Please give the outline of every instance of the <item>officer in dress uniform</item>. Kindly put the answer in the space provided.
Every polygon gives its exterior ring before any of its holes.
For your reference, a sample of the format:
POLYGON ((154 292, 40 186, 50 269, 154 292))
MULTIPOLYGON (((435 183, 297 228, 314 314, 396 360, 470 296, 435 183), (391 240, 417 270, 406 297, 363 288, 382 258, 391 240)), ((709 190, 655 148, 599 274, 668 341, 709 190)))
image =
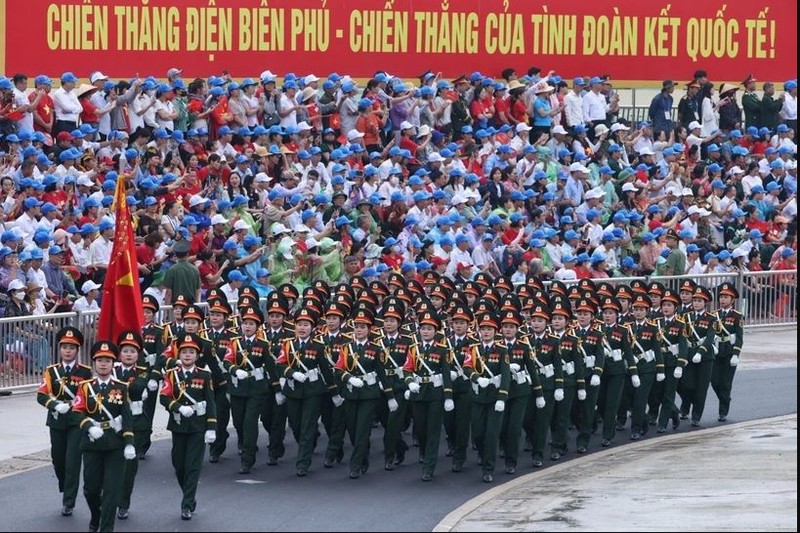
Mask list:
MULTIPOLYGON (((325 347, 311 335, 318 318, 314 312, 306 308, 301 308, 294 317, 295 337, 283 341, 279 357, 276 364, 279 373, 285 380, 283 392, 287 399, 288 420, 298 445, 298 453, 296 463, 297 475, 302 478, 308 474, 317 435, 317 422, 320 415, 320 407, 323 401, 327 401, 330 393, 337 390, 331 365, 325 353, 325 347)), ((334 394, 334 401, 341 405, 344 399, 334 394)))
POLYGON ((468 307, 459 303, 453 310, 451 316, 451 330, 447 338, 448 346, 452 351, 453 356, 450 375, 453 392, 454 410, 444 414, 444 424, 448 443, 451 448, 452 462, 452 472, 462 472, 470 439, 471 410, 473 406, 471 385, 464 368, 465 361, 469 360, 469 355, 479 342, 470 329, 470 325, 473 321, 473 316, 468 307))
POLYGON ((716 330, 720 339, 718 352, 713 365, 711 385, 719 401, 718 421, 722 422, 726 421, 730 406, 731 398, 732 383, 739 363, 743 340, 743 315, 733 307, 739 296, 738 292, 732 283, 726 282, 718 286, 717 297, 720 308, 716 312, 717 321, 716 330))
POLYGON ((577 350, 582 358, 585 371, 584 377, 588 389, 577 418, 578 434, 576 442, 576 449, 579 454, 586 453, 590 437, 594 430, 596 415, 596 407, 600 389, 601 378, 605 364, 605 353, 603 347, 603 330, 594 324, 595 306, 587 298, 581 298, 575 305, 576 324, 572 330, 572 334, 577 340, 577 350))
POLYGON ((567 443, 570 418, 574 401, 582 402, 586 400, 586 392, 584 360, 578 349, 578 339, 567 331, 567 325, 572 318, 572 314, 568 302, 563 299, 558 299, 553 302, 551 321, 551 333, 559 338, 559 350, 560 362, 564 379, 564 399, 555 405, 554 423, 552 429, 552 450, 551 459, 555 460, 566 454, 568 447, 567 443))
POLYGON ((178 358, 177 363, 165 373, 160 393, 160 401, 170 414, 167 427, 172 434, 172 464, 182 492, 181 509, 181 519, 190 521, 196 508, 196 491, 202 467, 206 443, 212 445, 217 436, 216 427, 217 423, 213 377, 210 371, 198 365, 199 356, 204 349, 203 341, 195 334, 185 332, 176 342, 178 358))
POLYGON ((647 319, 652 303, 648 296, 640 294, 636 296, 632 304, 633 310, 634 322, 629 325, 633 332, 633 344, 632 348, 637 364, 637 372, 640 379, 640 386, 634 390, 631 400, 631 440, 637 440, 649 430, 649 420, 646 415, 647 402, 654 382, 662 383, 666 378, 664 361, 660 343, 658 328, 655 322, 647 319))
POLYGON ((164 328, 155 322, 156 317, 160 307, 157 299, 150 295, 143 295, 142 300, 144 324, 141 332, 143 343, 137 366, 146 366, 149 374, 147 382, 148 397, 144 400, 144 415, 150 424, 141 446, 137 446, 137 452, 140 460, 144 460, 151 445, 152 424, 158 397, 159 383, 161 379, 165 361, 163 356, 165 335, 164 328))
MULTIPOLYGON (((274 466, 285 453, 285 439, 287 419, 287 406, 286 401, 278 405, 278 400, 283 401, 282 387, 279 380, 276 386, 273 382, 266 395, 261 415, 261 423, 269 435, 267 466, 274 466)), ((294 337, 294 332, 289 329, 286 318, 288 314, 288 304, 282 296, 274 292, 269 295, 276 295, 267 303, 267 322, 264 327, 263 333, 269 345, 270 357, 276 362, 281 350, 283 341, 294 337)), ((280 378, 276 373, 275 377, 280 378)))
POLYGON ((183 315, 185 310, 195 302, 192 301, 183 295, 178 295, 173 303, 173 310, 174 320, 166 324, 163 329, 163 344, 165 347, 177 339, 184 331, 184 319, 183 315))
MULTIPOLYGON (((343 448, 346 425, 341 393, 333 383, 327 399, 323 399, 321 410, 322 421, 328 436, 328 443, 323 464, 324 468, 332 468, 335 462, 340 462, 343 458, 343 448)), ((350 313, 350 308, 342 303, 332 302, 325 311, 325 325, 319 331, 319 342, 323 344, 330 367, 335 366, 335 360, 344 345, 352 339, 352 333, 349 327, 344 327, 344 323, 350 313)))
POLYGON ((679 412, 675 404, 675 397, 678 384, 683 375, 683 370, 688 363, 687 354, 686 324, 676 313, 681 300, 674 291, 665 290, 661 299, 661 305, 662 317, 656 319, 665 367, 665 379, 663 383, 658 383, 653 387, 658 391, 657 398, 660 405, 654 410, 651 404, 650 417, 657 416, 657 433, 666 433, 667 420, 672 420, 673 429, 677 429, 680 423, 679 412))
POLYGON ((681 417, 688 417, 691 410, 691 426, 696 427, 700 425, 713 369, 715 330, 716 317, 707 311, 707 307, 713 298, 711 292, 705 287, 697 286, 692 298, 693 312, 684 314, 688 347, 687 355, 689 362, 680 383, 682 392, 681 417))
POLYGON ((349 464, 349 479, 356 479, 369 468, 369 445, 372 423, 375 418, 376 404, 386 396, 388 401, 394 400, 392 386, 383 386, 387 383, 385 373, 386 353, 370 339, 374 318, 370 311, 360 307, 353 318, 353 338, 340 349, 335 368, 337 377, 344 400, 345 419, 348 433, 353 449, 349 464))
POLYGON ((78 354, 84 340, 82 333, 75 327, 64 327, 56 333, 59 362, 46 368, 43 377, 43 381, 37 392, 37 402, 48 410, 46 424, 49 429, 51 448, 51 459, 58 482, 59 492, 63 493, 61 515, 71 516, 75 507, 81 471, 81 431, 75 418, 70 415, 79 383, 92 377, 91 367, 77 363, 78 354))
POLYGON ((125 461, 136 461, 133 432, 131 426, 131 415, 127 385, 112 378, 113 364, 118 355, 118 349, 112 342, 98 341, 92 346, 92 355, 95 377, 82 382, 78 387, 72 413, 84 434, 81 441, 84 467, 84 493, 90 512, 90 531, 113 531, 124 479, 125 461))
POLYGON ((418 317, 418 337, 410 350, 403 369, 408 392, 407 400, 411 402, 415 433, 418 438, 423 467, 422 481, 427 482, 432 480, 437 461, 442 424, 443 402, 445 410, 450 411, 454 409, 450 379, 450 367, 449 354, 446 344, 435 343, 435 337, 441 329, 440 318, 433 311, 426 311, 418 317))
MULTIPOLYGON (((150 378, 150 373, 147 366, 137 365, 137 361, 141 360, 143 341, 142 336, 135 331, 127 330, 120 333, 117 340, 117 345, 119 349, 119 360, 114 366, 112 377, 116 380, 126 384, 128 388, 128 396, 130 401, 131 421, 131 426, 134 436, 134 446, 139 457, 143 455, 143 446, 148 442, 152 425, 152 421, 147 415, 144 409, 145 404, 150 395, 146 384, 150 378)), ((136 476, 138 471, 138 460, 125 462, 125 467, 123 485, 117 512, 117 518, 123 520, 128 518, 132 493, 136 476)), ((157 396, 156 392, 151 396, 157 396)))

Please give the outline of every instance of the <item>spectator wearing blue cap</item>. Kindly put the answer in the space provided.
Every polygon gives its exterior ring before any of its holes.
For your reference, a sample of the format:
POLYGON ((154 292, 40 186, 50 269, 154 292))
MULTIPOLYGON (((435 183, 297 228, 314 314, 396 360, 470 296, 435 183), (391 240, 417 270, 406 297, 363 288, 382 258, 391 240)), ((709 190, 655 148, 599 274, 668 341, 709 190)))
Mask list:
POLYGON ((585 124, 588 128, 593 140, 595 126, 601 124, 608 126, 607 121, 607 115, 615 102, 608 102, 603 94, 601 94, 603 80, 598 77, 592 77, 589 83, 589 91, 584 94, 582 103, 583 107, 583 113, 585 124))
POLYGON ((674 91, 675 83, 670 80, 664 80, 662 84, 661 90, 651 101, 648 112, 648 117, 652 124, 653 134, 654 138, 658 138, 662 131, 667 137, 673 128, 672 111, 674 100, 672 95, 674 91))
POLYGON ((91 278, 98 283, 103 283, 110 259, 113 245, 112 238, 114 234, 114 224, 112 220, 108 218, 103 218, 98 225, 99 235, 91 244, 89 250, 89 266, 88 273, 91 278))
POLYGON ((72 72, 64 72, 61 77, 61 87, 52 93, 52 97, 54 106, 53 109, 55 120, 52 134, 55 138, 60 132, 69 132, 77 128, 80 115, 83 109, 76 93, 75 88, 78 79, 72 72))

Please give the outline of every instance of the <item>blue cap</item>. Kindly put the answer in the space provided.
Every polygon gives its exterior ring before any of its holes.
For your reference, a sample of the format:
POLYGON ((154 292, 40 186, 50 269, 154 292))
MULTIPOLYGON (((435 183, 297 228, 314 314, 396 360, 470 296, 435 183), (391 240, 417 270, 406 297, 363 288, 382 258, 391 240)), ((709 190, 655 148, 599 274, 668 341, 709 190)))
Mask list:
POLYGON ((765 191, 763 187, 763 186, 756 184, 758 185, 754 185, 751 189, 751 194, 757 194, 764 193, 765 191))
POLYGON ((76 83, 79 79, 79 78, 75 76, 72 72, 66 72, 62 74, 60 79, 62 83, 76 83))
POLYGON ((783 169, 785 165, 784 162, 780 159, 776 159, 770 163, 770 168, 773 169, 783 169))
POLYGON ((604 253, 597 251, 596 251, 591 255, 590 260, 592 264, 594 264, 606 261, 607 257, 604 253))
POLYGON ((25 209, 27 210, 36 207, 41 207, 44 203, 38 200, 34 197, 29 197, 24 200, 23 204, 25 209))
POLYGON ((351 220, 346 216, 343 215, 336 218, 334 224, 335 222, 335 227, 339 228, 348 224, 351 224, 351 220))
POLYGON ((633 258, 634 257, 626 256, 621 262, 621 266, 626 269, 634 269, 638 266, 633 258))
POLYGON ((465 235, 460 233, 455 237, 455 244, 460 244, 465 242, 469 242, 469 238, 465 235))
MULTIPOLYGON (((772 181, 774 182, 769 182, 766 186, 766 192, 770 192, 775 190, 779 190, 781 186, 776 182, 772 181)), ((44 212, 44 206, 42 209, 43 209, 44 212)))
POLYGON ((713 163, 709 165, 708 164, 707 171, 710 173, 717 173, 722 171, 722 167, 718 164, 717 163, 713 163))
POLYGON ((611 144, 608 148, 608 152, 611 153, 620 152, 623 150, 622 149, 619 145, 615 144, 611 144))
POLYGON ((256 236, 247 234, 249 235, 245 236, 242 242, 244 247, 247 248, 261 244, 261 239, 256 236))
POLYGON ((573 84, 577 86, 585 86, 586 84, 585 79, 582 77, 578 77, 573 80, 573 84))
POLYGON ((718 256, 717 256, 719 260, 724 261, 730 258, 731 258, 731 253, 727 250, 724 249, 719 252, 718 256))
POLYGON ((699 252, 700 248, 695 244, 694 243, 690 243, 690 244, 686 246, 686 252, 689 253, 699 252))
POLYGON ((236 282, 244 280, 248 278, 240 271, 238 270, 232 270, 228 275, 228 281, 231 282, 236 282))
POLYGON ((226 251, 235 250, 238 246, 236 242, 231 240, 226 240, 223 245, 223 251, 226 251))
POLYGON ((105 230, 114 228, 114 224, 115 223, 108 219, 103 218, 100 223, 98 227, 99 231, 103 231, 105 230))

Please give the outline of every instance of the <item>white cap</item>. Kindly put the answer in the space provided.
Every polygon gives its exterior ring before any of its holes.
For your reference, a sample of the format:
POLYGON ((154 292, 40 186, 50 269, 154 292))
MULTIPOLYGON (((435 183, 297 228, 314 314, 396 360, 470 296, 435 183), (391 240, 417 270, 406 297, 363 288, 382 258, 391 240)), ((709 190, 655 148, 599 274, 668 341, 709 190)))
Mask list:
POLYGON ((588 173, 589 169, 580 163, 576 162, 573 162, 569 167, 569 172, 577 172, 588 173))
POLYGON ((277 223, 272 226, 271 231, 272 235, 278 235, 289 232, 289 231, 284 225, 280 223, 277 223))
POLYGON ((101 285, 96 283, 91 280, 87 280, 89 281, 84 282, 81 287, 81 292, 84 294, 88 294, 90 291, 101 288, 101 285))
POLYGON ((797 168, 797 161, 793 159, 789 159, 791 160, 786 161, 784 167, 787 170, 796 170, 797 168))
POLYGON ((211 219, 211 223, 212 225, 221 224, 225 224, 229 222, 229 220, 224 217, 224 216, 220 214, 215 214, 211 219))
POLYGON ((620 123, 615 123, 611 125, 610 130, 612 132, 620 131, 620 130, 624 131, 628 131, 630 128, 620 123))
POLYGON ((699 210, 701 217, 706 217, 711 215, 712 213, 709 211, 703 208, 700 208, 699 210))
POLYGON ((350 141, 357 139, 363 138, 364 137, 364 133, 360 132, 357 130, 350 130, 347 134, 347 139, 350 141))
POLYGON ((428 161, 431 162, 443 162, 445 159, 438 152, 434 152, 428 157, 428 161))
POLYGON ((305 243, 308 249, 316 247, 320 244, 319 243, 315 238, 311 237, 307 239, 306 239, 305 243))
POLYGON ((729 175, 731 175, 744 174, 744 170, 737 166, 733 166, 729 171, 729 175))
POLYGON ((688 215, 698 214, 702 213, 699 207, 695 205, 691 205, 687 210, 688 215))
POLYGON ((691 121, 688 126, 688 130, 691 131, 695 129, 699 129, 702 127, 700 123, 697 121, 691 121))
POLYGON ((452 197, 451 201, 451 205, 455 206, 461 203, 466 203, 467 199, 463 194, 457 193, 452 197))
POLYGON ((89 177, 85 175, 82 175, 78 177, 77 182, 76 180, 77 185, 82 186, 93 187, 94 183, 89 177))
POLYGON ((427 125, 423 125, 419 127, 418 131, 418 135, 419 137, 423 137, 431 134, 431 128, 427 125))
POLYGON ((276 79, 276 75, 274 74, 269 70, 265 70, 260 74, 260 78, 262 82, 263 83, 267 81, 273 81, 273 83, 276 79))
POLYGON ((625 183, 622 187, 622 192, 632 191, 636 191, 637 187, 632 183, 628 182, 629 183, 625 183))
POLYGON ((595 188, 588 191, 584 194, 585 199, 592 199, 601 198, 605 193, 601 190, 597 188, 595 188))
POLYGON ((269 177, 266 173, 262 172, 259 172, 254 178, 254 182, 257 183, 266 183, 271 182, 273 178, 269 177))
POLYGON ((167 72, 167 77, 170 78, 179 76, 183 71, 180 69, 173 67, 174 68, 170 68, 167 72))
POLYGON ((609 129, 606 125, 602 124, 598 124, 594 129, 596 135, 602 135, 608 132, 610 130, 609 129))
POLYGON ((9 293, 10 292, 17 290, 23 290, 26 288, 25 284, 18 279, 13 279, 13 280, 9 282, 8 289, 9 293))
POLYGON ((304 224, 298 224, 298 225, 294 227, 292 231, 296 233, 310 233, 311 229, 307 226, 304 224))
POLYGON ((731 256, 732 258, 747 257, 748 253, 743 249, 740 246, 732 251, 731 256))
POLYGON ((305 121, 301 121, 301 122, 297 124, 297 127, 298 131, 308 131, 312 130, 312 127, 305 121))
MULTIPOLYGON (((518 123, 515 129, 517 133, 530 131, 532 128, 526 124, 522 122, 518 123)), ((562 129, 564 128, 560 126, 559 126, 556 126, 562 129)), ((554 133, 556 133, 555 130, 554 133)))
POLYGON ((320 78, 319 78, 313 74, 308 74, 304 79, 305 84, 307 85, 314 82, 319 81, 320 78))
MULTIPOLYGON (((568 133, 565 128, 561 125, 560 124, 555 126, 552 130, 553 135, 554 134, 560 134, 565 135, 568 133)), ((519 131, 519 126, 525 124, 521 123, 517 125, 517 131, 519 131)), ((533 128, 528 128, 525 130, 529 130, 533 128)))
POLYGON ((191 207, 199 205, 204 203, 208 200, 202 196, 198 194, 191 196, 189 200, 189 204, 191 207))
POLYGON ((694 196, 694 194, 691 188, 684 188, 681 193, 681 196, 694 196))
POLYGON ((94 72, 90 77, 90 83, 93 84, 98 81, 102 80, 106 80, 109 78, 103 74, 104 73, 97 71, 99 72, 94 72))
POLYGON ((644 147, 638 152, 640 156, 641 155, 655 155, 653 151, 650 147, 644 147))
POLYGON ((407 121, 403 121, 400 126, 400 130, 413 129, 415 128, 411 123, 407 121))
POLYGON ((245 229, 243 230, 250 230, 250 226, 249 225, 246 221, 242 220, 237 220, 233 227, 234 231, 245 229))

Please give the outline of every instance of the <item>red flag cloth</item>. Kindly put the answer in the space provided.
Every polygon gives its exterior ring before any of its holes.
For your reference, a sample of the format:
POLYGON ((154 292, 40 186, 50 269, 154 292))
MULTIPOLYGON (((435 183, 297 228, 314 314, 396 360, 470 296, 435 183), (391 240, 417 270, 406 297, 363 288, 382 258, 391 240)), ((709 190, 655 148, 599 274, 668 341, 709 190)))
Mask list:
POLYGON ((112 252, 103 285, 100 315, 96 339, 115 342, 119 334, 125 330, 141 331, 143 324, 143 315, 142 300, 138 273, 132 217, 127 202, 124 176, 119 176, 114 199, 116 223, 112 252))

